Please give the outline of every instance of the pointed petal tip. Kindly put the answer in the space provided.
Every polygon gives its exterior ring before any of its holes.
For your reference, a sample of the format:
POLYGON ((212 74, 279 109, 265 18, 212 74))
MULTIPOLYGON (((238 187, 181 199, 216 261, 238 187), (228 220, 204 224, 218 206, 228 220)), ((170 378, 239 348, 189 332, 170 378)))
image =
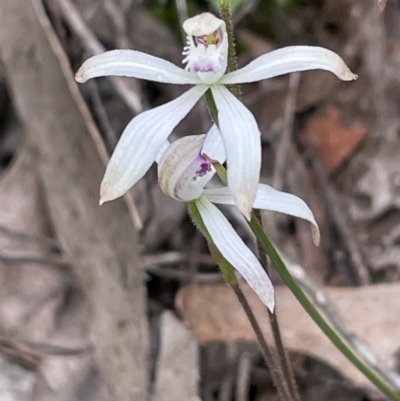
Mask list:
POLYGON ((252 206, 249 207, 247 204, 243 205, 237 204, 237 206, 239 210, 243 215, 246 219, 248 221, 252 220, 251 219, 252 213, 252 206))
POLYGON ((84 74, 82 70, 82 68, 80 68, 75 75, 75 79, 78 83, 82 83, 86 82, 86 80, 84 74))
POLYGON ((275 293, 274 289, 271 284, 267 286, 257 286, 258 288, 254 287, 254 288, 248 283, 250 286, 256 293, 262 302, 268 309, 271 313, 274 313, 275 305, 275 293))
POLYGON ((100 206, 107 202, 114 200, 118 198, 123 195, 118 194, 117 195, 113 189, 113 185, 109 182, 103 182, 101 183, 100 192, 100 197, 99 204, 100 206))
POLYGON ((271 313, 274 313, 275 303, 274 297, 273 296, 271 300, 270 300, 268 304, 266 304, 267 307, 271 313))
POLYGON ((354 74, 346 65, 344 65, 342 70, 340 74, 339 73, 339 78, 345 81, 351 81, 356 80, 358 79, 358 75, 354 74))
POLYGON ((320 231, 318 225, 315 224, 311 224, 311 227, 312 239, 315 245, 318 246, 320 245, 321 236, 320 235, 320 231))

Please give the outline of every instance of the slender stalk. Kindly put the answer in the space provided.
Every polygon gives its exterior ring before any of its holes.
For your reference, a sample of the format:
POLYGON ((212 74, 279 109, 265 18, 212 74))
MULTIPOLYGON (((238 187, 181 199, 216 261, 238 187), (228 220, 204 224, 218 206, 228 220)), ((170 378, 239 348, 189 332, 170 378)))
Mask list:
MULTIPOLYGON (((291 395, 291 399, 295 401, 300 401, 300 396, 291 363, 287 352, 284 346, 280 330, 278 319, 275 310, 272 314, 268 308, 267 309, 270 325, 276 346, 279 361, 281 365, 283 374, 291 395)), ((261 264, 267 274, 269 274, 268 261, 266 254, 259 240, 257 238, 258 256, 261 264)), ((254 214, 264 231, 261 215, 259 210, 254 210, 254 214)))
POLYGON ((314 306, 294 280, 288 270, 285 264, 269 239, 264 232, 262 227, 254 215, 249 224, 260 243, 264 251, 270 258, 273 264, 281 276, 283 280, 309 315, 331 341, 353 365, 369 379, 381 392, 394 401, 400 401, 400 394, 395 391, 386 383, 355 354, 343 341, 339 336, 326 321, 314 306))
MULTIPOLYGON (((222 19, 225 23, 228 36, 228 71, 234 71, 238 68, 236 51, 235 34, 234 36, 232 17, 230 5, 230 0, 219 0, 220 10, 220 14, 222 19)), ((239 98, 242 94, 240 85, 236 84, 232 86, 232 92, 239 98)))
POLYGON ((232 288, 240 303, 255 333, 257 339, 260 345, 263 357, 270 371, 280 399, 282 401, 292 401, 285 379, 279 366, 277 365, 272 353, 252 310, 238 283, 234 268, 223 256, 213 242, 211 237, 207 229, 204 224, 195 202, 188 203, 188 211, 191 218, 196 227, 200 230, 205 237, 207 241, 210 252, 213 258, 219 266, 226 281, 232 288))
POLYGON ((279 399, 283 401, 285 400, 289 401, 293 399, 291 396, 288 386, 280 366, 278 366, 271 350, 263 335, 262 331, 250 306, 239 285, 231 285, 231 286, 247 317, 251 325, 261 349, 262 354, 271 374, 274 383, 277 389, 279 399))
MULTIPOLYGON (((251 309, 239 286, 231 285, 249 320, 252 326, 262 350, 267 366, 269 367, 280 398, 283 400, 300 401, 298 392, 290 362, 284 348, 276 316, 268 310, 269 318, 274 338, 278 353, 277 363, 271 353, 266 353, 269 349, 251 309), (282 369, 276 367, 278 362, 282 369), (277 371, 273 373, 272 365, 277 371)), ((238 69, 236 50, 235 37, 233 27, 232 16, 230 6, 230 0, 220 0, 220 14, 226 25, 229 46, 228 49, 228 70, 233 71, 238 69)), ((218 112, 211 91, 207 91, 205 96, 208 108, 211 118, 216 125, 218 125, 218 112)), ((242 94, 240 85, 234 85, 230 88, 234 94, 240 98, 242 94)), ((264 264, 261 262, 267 274, 267 260, 263 251, 259 254, 264 256, 264 264)))

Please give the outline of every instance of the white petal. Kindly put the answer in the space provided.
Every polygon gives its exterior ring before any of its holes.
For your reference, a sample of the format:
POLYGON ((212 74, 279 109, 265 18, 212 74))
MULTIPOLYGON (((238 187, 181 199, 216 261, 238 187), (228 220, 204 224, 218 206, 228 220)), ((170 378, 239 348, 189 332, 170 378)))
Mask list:
POLYGON ((201 153, 208 156, 211 160, 216 161, 222 164, 226 161, 226 156, 225 149, 220 132, 217 126, 214 124, 208 132, 202 148, 201 153))
MULTIPOLYGON (((259 184, 258 186, 256 198, 253 207, 256 209, 273 211, 304 219, 311 223, 313 240, 316 245, 319 245, 320 239, 319 229, 312 212, 305 202, 298 197, 292 194, 279 191, 265 184, 259 184)), ((205 190, 203 196, 214 203, 229 205, 235 205, 234 199, 230 192, 229 188, 225 187, 219 188, 211 188, 205 190)))
POLYGON ((251 112, 234 96, 224 87, 219 85, 211 87, 214 98, 218 111, 218 115, 219 127, 226 151, 227 159, 227 171, 228 185, 231 190, 240 211, 249 219, 256 194, 257 186, 259 181, 261 165, 261 144, 260 133, 255 119, 251 112))
POLYGON ((313 46, 292 46, 279 49, 263 55, 257 58, 246 66, 236 71, 226 74, 220 81, 220 83, 227 84, 244 83, 253 82, 278 76, 289 73, 308 70, 321 69, 329 71, 333 73, 339 78, 345 81, 355 80, 358 76, 351 72, 344 62, 336 53, 324 48, 313 46))
POLYGON ((161 158, 164 153, 168 148, 171 144, 169 140, 166 140, 163 144, 157 155, 155 159, 156 163, 159 163, 161 158))
POLYGON ((112 50, 92 57, 85 61, 76 74, 75 78, 78 82, 82 83, 91 78, 103 76, 118 76, 133 77, 146 80, 164 83, 183 84, 198 84, 200 81, 196 74, 190 73, 163 59, 137 51, 131 50, 112 50))
POLYGON ((272 284, 268 276, 255 256, 238 235, 223 214, 209 201, 204 196, 195 201, 205 226, 217 248, 228 262, 234 266, 264 303, 272 312, 274 308, 274 292, 272 284))
POLYGON ((134 118, 128 125, 123 133, 111 158, 101 185, 101 203, 115 199, 121 196, 131 188, 147 171, 155 160, 157 155, 173 129, 187 114, 208 88, 199 84, 171 102, 142 113, 134 118))

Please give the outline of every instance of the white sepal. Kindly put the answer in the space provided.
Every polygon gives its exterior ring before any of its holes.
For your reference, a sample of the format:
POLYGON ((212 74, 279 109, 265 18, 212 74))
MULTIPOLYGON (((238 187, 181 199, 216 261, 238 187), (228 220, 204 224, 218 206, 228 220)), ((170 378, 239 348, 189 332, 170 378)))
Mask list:
POLYGON ((175 100, 153 109, 142 113, 132 119, 124 131, 109 162, 101 185, 100 194, 100 204, 113 200, 121 196, 129 190, 139 179, 143 177, 153 163, 168 137, 177 124, 181 121, 197 102, 208 88, 199 84, 186 92, 175 100))
POLYGON ((164 153, 168 148, 171 144, 169 140, 166 140, 163 144, 156 157, 155 160, 156 163, 159 163, 161 158, 164 153))
MULTIPOLYGON (((265 184, 258 184, 257 193, 253 207, 256 209, 273 211, 304 219, 311 223, 313 240, 316 245, 319 245, 320 239, 320 234, 319 229, 312 212, 305 202, 298 197, 292 194, 279 191, 265 184)), ((213 203, 228 205, 235 205, 234 199, 228 187, 222 187, 220 188, 215 188, 205 189, 203 196, 205 196, 213 203)))
POLYGON ((227 173, 228 185, 232 192, 237 206, 247 219, 249 219, 256 194, 257 186, 259 181, 261 165, 261 142, 260 133, 255 119, 252 113, 227 89, 224 86, 216 85, 211 88, 218 111, 218 118, 220 131, 225 148, 227 159, 227 173))
POLYGON ((257 58, 244 67, 236 71, 226 74, 220 81, 221 84, 230 84, 254 82, 278 76, 289 73, 308 70, 321 69, 326 70, 331 72, 344 81, 348 81, 356 79, 357 75, 353 74, 340 57, 335 53, 327 49, 321 47, 311 46, 289 46, 265 54, 257 58))
POLYGON ((201 83, 197 75, 180 68, 168 61, 142 52, 131 50, 112 50, 92 57, 85 61, 76 74, 75 78, 78 82, 82 83, 92 78, 103 76, 118 76, 133 77, 146 80, 164 83, 179 84, 197 84, 201 83))
POLYGON ((225 29, 225 22, 221 19, 208 12, 205 12, 185 20, 182 26, 184 30, 187 35, 196 37, 209 35, 221 28, 225 29))
POLYGON ((235 231, 224 215, 203 195, 201 198, 195 201, 203 222, 215 245, 224 257, 241 275, 272 313, 274 309, 274 292, 272 284, 268 276, 253 253, 245 244, 235 231))
POLYGON ((225 149, 220 132, 217 126, 214 124, 208 132, 202 148, 201 153, 205 155, 213 161, 217 161, 222 164, 226 161, 226 154, 225 149))

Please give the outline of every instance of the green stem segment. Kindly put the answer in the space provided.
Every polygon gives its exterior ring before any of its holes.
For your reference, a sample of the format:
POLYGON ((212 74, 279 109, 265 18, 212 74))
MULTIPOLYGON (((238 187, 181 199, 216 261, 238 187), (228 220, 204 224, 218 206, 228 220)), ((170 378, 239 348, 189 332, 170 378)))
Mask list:
POLYGON ((281 401, 291 401, 292 399, 279 366, 275 362, 272 351, 265 339, 261 329, 253 312, 247 300, 239 286, 234 267, 226 260, 215 245, 203 221, 198 209, 195 201, 188 203, 188 211, 191 218, 196 227, 198 228, 207 240, 212 257, 219 266, 226 281, 231 287, 234 292, 246 315, 254 331, 261 348, 264 359, 270 371, 274 382, 277 388, 278 393, 281 401))
POLYGON ((249 224, 251 228, 256 236, 264 251, 269 257, 285 283, 309 315, 331 341, 354 366, 361 372, 383 393, 393 401, 400 401, 400 394, 395 391, 386 383, 371 369, 347 346, 339 336, 331 327, 322 316, 307 297, 292 277, 285 264, 269 239, 266 235, 261 225, 254 214, 249 224))
MULTIPOLYGON (((278 360, 280 361, 282 368, 282 372, 285 378, 291 397, 292 401, 300 401, 300 397, 291 362, 287 351, 284 346, 277 316, 275 310, 273 313, 266 307, 268 313, 270 325, 276 346, 277 353, 279 356, 278 360)), ((267 274, 269 274, 269 265, 267 256, 263 249, 259 240, 257 240, 257 244, 259 261, 267 274)), ((260 210, 254 210, 254 216, 256 217, 264 231, 260 210)))
MULTIPOLYGON (((237 61, 236 48, 235 37, 233 29, 232 17, 230 5, 230 0, 219 0, 220 10, 220 14, 222 19, 225 23, 228 36, 228 71, 233 71, 237 70, 238 66, 237 61)), ((236 84, 237 85, 232 85, 232 91, 238 98, 242 94, 240 86, 236 84)))
MULTIPOLYGON (((293 279, 275 248, 266 235, 259 221, 253 216, 251 220, 250 225, 264 251, 268 254, 272 262, 286 284, 309 315, 338 349, 342 352, 353 365, 358 369, 387 396, 394 401, 400 401, 400 394, 395 391, 387 384, 356 355, 343 341, 325 320, 293 279)), ((228 67, 229 71, 233 71, 237 69, 237 60, 235 46, 235 41, 229 0, 219 0, 221 16, 225 23, 228 35, 229 48, 228 59, 228 67)), ((218 112, 211 91, 207 91, 206 96, 207 103, 212 120, 218 125, 218 112)), ((221 264, 217 261, 226 279, 231 286, 237 286, 231 274, 234 274, 232 266, 227 267, 221 264)), ((240 97, 241 93, 240 87, 236 85, 231 88, 235 95, 240 97)), ((205 235, 211 244, 209 235, 205 235)), ((189 210, 191 213, 191 208, 189 204, 189 210)), ((215 251, 210 247, 211 252, 215 251)), ((195 209, 197 209, 193 203, 195 209)))

